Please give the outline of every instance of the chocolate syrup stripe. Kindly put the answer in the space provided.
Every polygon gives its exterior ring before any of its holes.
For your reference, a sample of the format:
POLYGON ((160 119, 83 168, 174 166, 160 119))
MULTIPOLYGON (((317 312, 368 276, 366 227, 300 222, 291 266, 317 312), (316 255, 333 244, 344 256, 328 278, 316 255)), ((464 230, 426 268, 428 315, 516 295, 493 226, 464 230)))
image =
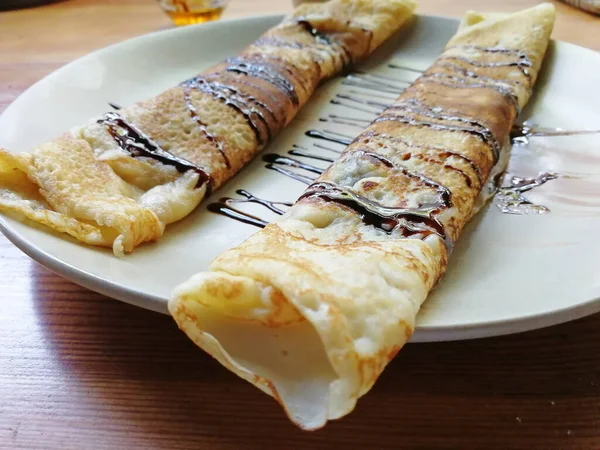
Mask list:
POLYGON ((268 82, 286 94, 291 100, 293 105, 297 107, 299 104, 299 98, 293 83, 291 82, 278 71, 277 67, 268 63, 268 55, 266 55, 263 61, 241 57, 233 58, 227 61, 229 64, 226 69, 228 71, 258 78, 268 82))
MULTIPOLYGON (((509 54, 515 56, 520 59, 528 59, 527 55, 521 50, 502 47, 485 47, 481 46, 464 44, 465 45, 458 45, 446 48, 448 50, 459 48, 469 50, 475 50, 487 53, 498 53, 509 54)), ((531 65, 531 61, 527 64, 531 65)))
MULTIPOLYGON (((480 137, 491 148, 495 161, 499 156, 501 146, 499 141, 493 134, 490 129, 480 122, 476 120, 459 116, 460 112, 456 111, 447 111, 452 113, 452 116, 445 114, 419 102, 414 99, 409 99, 401 103, 397 103, 389 107, 386 111, 401 111, 409 113, 415 113, 419 115, 428 117, 438 121, 462 122, 470 126, 466 127, 456 128, 456 126, 440 124, 436 122, 421 121, 419 122, 414 118, 404 121, 413 125, 428 126, 438 129, 443 129, 449 131, 463 131, 480 137)), ((345 125, 353 126, 361 129, 368 124, 369 120, 334 115, 330 115, 326 118, 322 118, 319 120, 345 125)), ((350 100, 355 103, 371 106, 385 106, 385 104, 351 96, 339 94, 335 97, 350 100)), ((463 172, 458 169, 454 168, 464 176, 468 185, 471 185, 470 178, 463 172)), ((344 104, 338 100, 332 100, 331 103, 344 106, 344 104)), ((392 120, 390 116, 385 119, 380 118, 375 121, 386 120, 392 120)), ((481 183, 481 176, 479 168, 477 168, 478 176, 481 183)), ((471 166, 475 168, 473 161, 468 160, 471 166)), ((452 168, 451 165, 446 168, 452 168)))
POLYGON ((469 59, 465 57, 459 56, 452 56, 448 55, 441 58, 448 60, 460 61, 472 66, 482 68, 490 68, 513 67, 517 67, 521 72, 525 76, 529 83, 531 82, 531 75, 529 69, 531 66, 531 62, 527 60, 506 62, 482 62, 474 60, 469 59))
POLYGON ((343 42, 339 41, 332 36, 315 28, 308 20, 299 19, 296 23, 300 26, 315 39, 316 43, 322 46, 322 48, 334 58, 339 57, 342 69, 346 68, 354 62, 350 52, 343 42), (336 50, 336 47, 340 49, 341 53, 336 50))
MULTIPOLYGON (((467 163, 473 170, 476 174, 479 187, 483 184, 483 179, 480 168, 471 159, 460 153, 451 151, 443 147, 438 147, 414 144, 401 138, 373 132, 367 132, 356 138, 355 142, 359 143, 363 142, 368 144, 373 138, 381 138, 387 141, 391 141, 401 145, 407 147, 408 151, 402 151, 396 156, 403 160, 408 160, 414 158, 427 162, 440 165, 446 169, 457 173, 463 177, 467 186, 472 187, 472 181, 470 176, 462 170, 448 163, 447 158, 454 157, 460 159, 467 163), (440 159, 432 158, 422 154, 410 151, 410 149, 429 150, 433 150, 440 159)), ((386 148, 398 153, 398 149, 392 147, 388 144, 379 142, 378 145, 381 148, 386 148)))
POLYGON ((308 185, 315 181, 316 177, 306 176, 307 175, 302 175, 292 170, 270 163, 265 165, 266 168, 277 172, 288 177, 301 182, 308 185))
POLYGON ((266 166, 267 168, 274 169, 281 166, 287 166, 291 167, 305 170, 319 175, 323 173, 324 169, 305 163, 296 159, 283 156, 276 154, 267 154, 262 157, 263 161, 268 163, 266 166))
MULTIPOLYGON (((329 147, 326 146, 318 142, 313 142, 313 147, 326 150, 334 153, 341 154, 342 152, 342 150, 336 149, 329 147)), ((299 147, 295 145, 294 145, 294 147, 299 147)))
POLYGON ((395 142, 409 148, 431 150, 438 153, 439 158, 455 157, 465 161, 476 173, 480 182, 483 182, 483 176, 479 167, 475 162, 462 153, 452 151, 444 147, 440 147, 429 145, 419 144, 409 141, 397 136, 390 136, 390 135, 373 131, 368 131, 356 137, 356 142, 364 142, 368 143, 373 138, 378 139, 380 138, 388 141, 395 142))
POLYGON ((122 149, 126 151, 134 158, 143 157, 154 159, 162 164, 174 167, 179 173, 184 173, 190 170, 196 172, 199 176, 197 187, 206 186, 208 196, 212 188, 213 181, 209 173, 203 169, 186 160, 179 158, 164 150, 153 140, 119 114, 115 112, 110 112, 105 114, 103 118, 97 121, 101 124, 105 125, 113 138, 122 149))
MULTIPOLYGON (((250 95, 251 100, 266 111, 274 122, 279 124, 282 129, 286 122, 287 122, 286 109, 281 103, 280 99, 270 91, 266 89, 258 84, 251 82, 255 79, 251 77, 238 77, 234 80, 236 84, 248 87, 252 89, 260 91, 264 95, 269 97, 270 102, 268 103, 262 102, 250 95), (270 106, 277 106, 278 108, 276 113, 270 106)), ((219 81, 223 84, 227 83, 220 79, 219 81)))
POLYGON ((327 141, 346 146, 352 143, 353 137, 340 133, 328 130, 309 130, 304 134, 307 136, 313 138, 327 141))
POLYGON ((270 128, 268 122, 261 111, 253 107, 252 104, 260 104, 256 99, 243 93, 232 87, 216 81, 208 81, 199 76, 183 82, 181 86, 200 90, 211 95, 229 107, 242 114, 253 131, 256 137, 259 147, 264 146, 272 137, 270 128), (261 129, 256 121, 257 119, 261 122, 267 135, 266 137, 261 133, 261 129))
POLYGON ((290 155, 303 157, 316 160, 321 161, 332 163, 335 161, 335 158, 325 156, 312 153, 306 149, 302 148, 294 148, 288 152, 290 155))
POLYGON ((201 132, 206 139, 213 144, 224 158, 225 164, 228 169, 231 168, 230 161, 223 148, 221 140, 214 136, 208 129, 206 124, 202 121, 198 115, 195 107, 192 102, 190 94, 190 89, 186 86, 184 89, 184 100, 192 118, 200 128, 201 132))
MULTIPOLYGON (((491 129, 478 120, 460 115, 461 112, 447 109, 442 112, 441 108, 432 108, 422 103, 415 99, 409 99, 396 103, 386 110, 386 112, 401 112, 407 114, 413 114, 426 117, 443 122, 458 122, 467 125, 462 129, 457 130, 477 135, 485 141, 492 149, 494 158, 494 162, 497 161, 502 146, 498 138, 492 133, 491 129)), ((421 121, 422 126, 430 126, 439 125, 446 128, 446 125, 434 122, 421 121)), ((407 117, 408 119, 417 120, 413 117, 407 117)), ((451 125, 447 125, 447 127, 454 127, 451 125)), ((454 131, 452 128, 447 131, 454 131)))
MULTIPOLYGON (((394 93, 395 94, 383 93, 379 93, 369 92, 369 97, 373 99, 373 98, 377 98, 385 100, 389 102, 390 102, 394 101, 397 97, 398 95, 394 93)), ((358 90, 349 89, 347 94, 360 95, 365 95, 365 93, 364 92, 356 91, 358 90)), ((365 89, 373 89, 375 88, 362 87, 365 89)))
POLYGON ((341 116, 333 114, 329 114, 327 117, 323 117, 319 118, 319 122, 329 122, 342 125, 351 126, 356 128, 363 129, 372 122, 371 120, 353 117, 345 116, 341 116))
MULTIPOLYGON (((451 206, 451 192, 445 187, 422 174, 410 170, 404 167, 393 164, 390 160, 378 154, 362 149, 356 149, 351 152, 343 154, 345 158, 350 157, 360 158, 362 157, 370 159, 389 168, 393 168, 405 176, 409 178, 418 180, 423 185, 435 189, 439 196, 437 203, 438 203, 440 208, 446 208, 451 206)), ((267 167, 274 170, 286 166, 300 169, 320 175, 324 172, 324 169, 303 162, 296 159, 276 154, 267 154, 262 157, 263 161, 268 162, 267 167)), ((300 156, 322 160, 324 158, 304 153, 300 156)), ((297 154, 296 150, 290 150, 288 154, 297 154)), ((328 158, 326 161, 332 162, 333 160, 328 158)))
POLYGON ((445 68, 455 72, 465 77, 487 82, 492 83, 506 84, 513 85, 523 85, 522 81, 511 79, 502 79, 494 78, 486 76, 479 75, 462 67, 457 64, 450 62, 437 62, 436 66, 441 68, 445 68))
MULTIPOLYGON (((263 79, 287 94, 295 106, 299 106, 299 98, 294 84, 280 72, 281 66, 285 66, 285 62, 276 57, 280 61, 279 65, 270 64, 268 60, 273 57, 265 53, 261 58, 242 56, 228 60, 230 64, 225 70, 263 79)), ((343 42, 336 39, 328 33, 319 31, 308 21, 300 19, 295 23, 314 38, 319 47, 316 49, 325 51, 335 58, 339 57, 343 68, 353 63, 352 56, 343 42)), ((255 46, 266 45, 272 45, 300 49, 313 48, 297 41, 288 41, 275 37, 264 37, 255 42, 255 46)), ((369 39, 373 38, 371 31, 365 29, 364 32, 369 33, 369 39)), ((293 75, 291 71, 287 70, 288 75, 293 75)))
MULTIPOLYGON (((310 46, 310 45, 295 41, 288 41, 284 39, 273 36, 267 36, 259 39, 254 45, 258 47, 264 46, 295 49, 298 50, 309 50, 313 58, 313 62, 316 69, 320 72, 321 69, 320 62, 324 62, 322 57, 315 58, 314 51, 319 50, 310 46)), ((312 89, 312 82, 308 79, 299 77, 299 73, 294 73, 286 67, 286 71, 291 77, 296 79, 304 88, 306 90, 312 89)), ((281 58, 271 54, 269 54, 269 59, 277 60, 292 65, 291 63, 281 58)), ((300 70, 295 65, 294 67, 300 72, 300 70)), ((261 53, 262 56, 265 53, 261 53)))
MULTIPOLYGON (((392 103, 391 101, 386 103, 366 99, 363 97, 368 97, 368 95, 360 96, 355 96, 344 94, 336 94, 336 99, 346 100, 352 102, 365 105, 383 109, 389 107, 392 103)), ((329 101, 333 104, 340 104, 339 102, 337 103, 333 100, 329 101)))
POLYGON ((458 89, 489 89, 494 90, 504 96, 511 101, 517 112, 517 116, 520 110, 518 97, 512 89, 495 84, 476 83, 470 80, 441 73, 429 73, 418 79, 418 82, 426 84, 428 83, 458 89))
POLYGON ((235 199, 230 197, 222 197, 218 201, 208 205, 208 210, 242 222, 262 228, 268 224, 268 222, 254 215, 235 208, 232 204, 247 204, 254 203, 263 206, 276 214, 282 215, 285 211, 278 206, 288 207, 292 206, 292 202, 283 202, 271 201, 257 197, 245 190, 240 189, 235 192, 244 198, 235 199))
POLYGON ((320 118, 319 121, 324 122, 330 122, 336 124, 349 126, 361 129, 365 128, 370 122, 369 120, 364 125, 362 121, 353 121, 351 117, 350 120, 345 120, 338 116, 334 115, 330 115, 325 118, 320 118))
POLYGON ((260 228, 264 228, 269 222, 249 213, 242 211, 230 206, 226 203, 220 201, 211 203, 207 207, 208 211, 219 214, 246 224, 253 225, 260 228))
POLYGON ((412 126, 423 127, 427 127, 437 131, 460 132, 464 132, 475 136, 482 140, 485 144, 489 146, 493 153, 494 161, 498 160, 500 151, 500 147, 495 138, 488 130, 472 126, 446 125, 430 121, 415 119, 408 117, 391 114, 386 112, 385 114, 378 117, 375 122, 393 121, 403 123, 412 126))
POLYGON ((412 82, 400 80, 396 83, 404 85, 400 86, 390 83, 387 78, 382 78, 373 76, 369 77, 366 75, 348 74, 342 82, 343 85, 375 90, 392 94, 400 94, 406 86, 412 83, 412 82))
POLYGON ((379 229, 389 234, 396 229, 400 229, 404 237, 409 237, 419 234, 424 238, 432 234, 438 235, 446 245, 448 252, 452 251, 452 242, 448 237, 444 227, 432 214, 440 208, 440 204, 422 205, 416 208, 408 208, 386 207, 362 196, 349 189, 326 182, 314 183, 298 200, 314 198, 339 204, 356 212, 364 223, 379 229))
MULTIPOLYGON (((371 109, 362 108, 355 105, 349 102, 335 98, 336 99, 329 100, 331 104, 340 106, 348 108, 354 111, 359 111, 364 112, 369 114, 373 114, 377 115, 383 111, 383 108, 377 108, 369 106, 371 109)), ((360 102, 355 102, 358 103, 360 102)))
POLYGON ((425 72, 425 70, 417 69, 406 66, 400 65, 393 63, 388 63, 387 66, 388 67, 392 69, 402 70, 420 74, 425 72))
MULTIPOLYGON (((274 61, 280 64, 277 67, 287 73, 290 78, 295 81, 300 85, 307 91, 312 90, 314 86, 313 87, 312 74, 305 72, 290 61, 280 56, 272 54, 265 55, 261 53, 259 58, 268 57, 269 61, 274 61)), ((315 61, 315 67, 318 66, 318 62, 315 61)), ((318 70, 320 71, 320 67, 318 70)))
MULTIPOLYGON (((234 87, 217 81, 211 81, 197 77, 182 83, 185 88, 185 101, 192 117, 197 122, 206 138, 214 143, 225 159, 227 167, 231 166, 219 140, 209 133, 204 123, 200 120, 190 98, 189 89, 194 88, 209 93, 218 99, 242 114, 253 131, 260 147, 271 140, 273 131, 261 110, 253 108, 253 104, 268 112, 274 120, 278 121, 277 117, 269 107, 252 96, 243 93, 234 87), (261 122, 267 135, 266 139, 262 136, 261 129, 255 121, 256 116, 261 122)), ((279 72, 279 67, 271 64, 267 61, 243 56, 228 60, 229 66, 224 70, 261 79, 268 82, 288 95, 294 106, 299 106, 299 98, 293 83, 279 72)), ((318 44, 326 46, 330 51, 332 47, 338 46, 347 54, 347 50, 343 44, 334 40, 329 36, 316 30, 309 22, 301 20, 297 23, 313 36, 318 44)), ((371 83, 354 82, 356 86, 371 88, 377 87, 371 83)), ((364 75, 376 80, 382 76, 373 75, 364 75)), ((348 60, 342 64, 347 65, 352 61, 348 60)), ((354 75, 347 76, 352 80, 354 75)), ((394 86, 388 83, 383 83, 388 86, 394 86)), ((288 74, 293 74, 288 68, 288 74)), ((299 48, 303 46, 296 43, 299 48)))
POLYGON ((381 155, 360 148, 344 153, 344 158, 351 157, 365 157, 378 162, 401 173, 408 178, 417 180, 421 185, 435 189, 438 194, 438 198, 436 203, 439 208, 448 208, 452 206, 451 196, 452 197, 451 191, 447 188, 434 180, 420 173, 410 170, 406 167, 395 164, 393 162, 381 155))
MULTIPOLYGON (((505 61, 488 62, 475 59, 471 59, 465 56, 451 55, 442 55, 441 59, 448 59, 462 62, 475 67, 484 68, 513 67, 517 67, 526 78, 529 84, 531 84, 531 76, 529 69, 534 65, 526 54, 520 50, 516 49, 511 49, 500 47, 484 47, 472 45, 460 45, 452 47, 453 48, 468 50, 474 50, 482 53, 501 54, 508 55, 516 59, 505 61)), ((447 51, 452 49, 446 49, 447 51)))
MULTIPOLYGON (((330 122, 343 125, 352 126, 357 128, 364 129, 371 121, 367 119, 334 115, 330 114, 325 118, 318 119, 323 122, 330 122)), ((426 157, 417 154, 413 156, 424 161, 440 164, 447 169, 453 170, 463 176, 467 185, 471 188, 472 184, 471 178, 463 171, 451 165, 445 163, 441 161, 426 157)), ((472 168, 476 171, 480 186, 482 182, 481 173, 479 167, 471 160, 460 154, 445 149, 441 149, 446 154, 441 157, 456 156, 467 161, 472 168)), ((428 109, 421 109, 422 113, 434 118, 430 108, 425 105, 419 103, 417 106, 428 109)), ((475 121, 467 121, 474 125, 478 125, 483 131, 487 130, 483 125, 475 121)), ((416 111, 416 100, 410 99, 405 102, 414 104, 410 108, 416 111)), ((401 103, 391 106, 391 109, 399 109, 402 107, 401 103)), ((453 120, 465 121, 465 119, 457 117, 452 117, 453 120)), ((354 102, 364 102, 364 100, 353 98, 354 102)), ((405 146, 409 144, 407 141, 404 141, 405 146)), ((403 156, 408 155, 406 152, 403 156)))

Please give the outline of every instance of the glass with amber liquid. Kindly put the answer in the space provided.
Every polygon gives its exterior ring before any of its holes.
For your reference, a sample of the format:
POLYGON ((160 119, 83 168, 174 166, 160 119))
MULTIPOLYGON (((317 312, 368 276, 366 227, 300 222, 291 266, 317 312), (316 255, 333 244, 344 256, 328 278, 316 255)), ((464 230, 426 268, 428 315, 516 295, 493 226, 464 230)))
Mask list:
POLYGON ((159 0, 160 6, 172 20, 178 26, 194 24, 207 22, 219 19, 227 3, 227 0, 159 0))

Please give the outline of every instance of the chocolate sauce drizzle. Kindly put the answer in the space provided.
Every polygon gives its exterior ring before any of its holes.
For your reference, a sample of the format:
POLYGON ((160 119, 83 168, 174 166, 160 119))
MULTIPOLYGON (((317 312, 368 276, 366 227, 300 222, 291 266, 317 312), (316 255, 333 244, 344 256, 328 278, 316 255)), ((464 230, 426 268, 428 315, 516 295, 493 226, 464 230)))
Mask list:
MULTIPOLYGON (((367 106, 374 107, 375 112, 381 111, 385 108, 391 107, 392 103, 384 103, 380 102, 345 94, 336 94, 335 98, 329 101, 331 104, 347 106, 342 100, 367 106)), ((373 113, 373 111, 364 111, 366 112, 373 113)))
POLYGON ((437 66, 441 68, 445 68, 457 73, 462 76, 473 79, 486 82, 494 83, 502 85, 524 85, 521 81, 515 79, 511 79, 507 78, 501 79, 492 78, 477 74, 464 68, 457 64, 450 62, 439 62, 437 66))
MULTIPOLYGON (((269 154, 263 157, 267 168, 310 185, 299 199, 314 199, 336 203, 357 213, 365 224, 390 234, 396 230, 403 236, 424 238, 430 235, 438 235, 450 251, 453 244, 437 214, 452 206, 452 194, 449 189, 421 173, 409 169, 369 150, 368 144, 374 142, 380 148, 387 147, 401 162, 414 158, 436 164, 463 177, 466 185, 471 187, 475 180, 481 188, 485 181, 480 167, 470 158, 449 148, 417 144, 401 138, 371 131, 362 134, 356 138, 336 131, 312 129, 304 133, 317 142, 311 142, 314 148, 327 150, 331 155, 296 145, 289 151, 288 155, 330 163, 343 151, 323 145, 321 140, 345 147, 352 143, 364 143, 365 147, 343 153, 343 158, 365 158, 398 172, 435 191, 436 196, 431 202, 409 207, 389 207, 367 198, 349 188, 325 181, 315 182, 315 175, 321 174, 324 169, 288 156, 269 154), (468 173, 452 164, 453 159, 467 165, 472 173, 468 173), (403 148, 389 147, 397 143, 403 148)), ((357 91, 336 95, 331 104, 375 115, 386 109, 385 113, 373 122, 398 121, 414 126, 423 126, 442 131, 459 132, 476 136, 489 146, 495 160, 500 156, 501 144, 490 128, 477 118, 467 117, 456 111, 432 107, 412 98, 391 105, 392 99, 382 94, 400 94, 410 82, 383 75, 353 73, 343 80, 342 85, 372 92, 367 94, 357 91)), ((518 80, 502 80, 479 75, 463 66, 496 68, 517 66, 529 82, 529 70, 531 63, 525 54, 515 49, 467 47, 485 53, 498 53, 517 58, 517 60, 485 62, 464 57, 446 56, 437 64, 455 75, 437 72, 427 73, 419 78, 419 82, 432 83, 455 88, 493 89, 510 99, 518 112, 518 98, 513 88, 524 84, 518 80)), ((505 199, 512 195, 512 201, 524 201, 520 194, 553 178, 554 174, 543 174, 535 180, 514 178, 511 186, 500 188, 505 199)), ((222 198, 220 202, 208 207, 222 214, 227 206, 228 216, 258 226, 264 226, 266 221, 231 208, 222 198)), ((330 114, 319 121, 363 129, 371 120, 346 115, 330 114)), ((316 32, 309 23, 300 23, 321 43, 331 44, 330 40, 316 32)), ((388 68, 418 73, 423 71, 389 62, 388 68)), ((268 201, 261 199, 257 202, 280 215, 268 205, 268 201)), ((527 128, 520 137, 532 132, 527 128)), ((252 195, 244 191, 246 200, 252 195)))
POLYGON ((329 130, 308 130, 305 135, 312 138, 317 139, 323 140, 346 146, 352 143, 353 137, 345 134, 336 132, 329 130))
MULTIPOLYGON (((375 115, 381 113, 383 110, 383 108, 369 107, 373 109, 362 108, 364 107, 358 107, 350 102, 349 102, 335 98, 329 101, 331 104, 341 106, 350 109, 354 111, 359 111, 375 115)), ((355 103, 363 103, 360 101, 355 101, 355 103)))
POLYGON ((518 67, 529 82, 531 81, 529 69, 534 65, 527 55, 527 54, 517 49, 510 49, 502 47, 485 47, 473 45, 460 45, 451 48, 457 48, 478 51, 484 53, 494 53, 507 55, 518 58, 516 61, 492 62, 483 62, 469 59, 465 57, 449 56, 443 57, 446 58, 459 60, 473 66, 480 67, 486 67, 490 68, 499 67, 518 67))
MULTIPOLYGON (((429 158, 425 155, 411 151, 413 149, 420 151, 425 150, 433 152, 439 159, 447 161, 439 161, 439 163, 448 166, 446 168, 454 170, 464 175, 471 180, 464 171, 460 170, 455 167, 448 164, 447 159, 451 157, 459 159, 467 163, 476 174, 479 185, 483 184, 483 176, 480 167, 471 159, 461 153, 449 150, 447 148, 421 144, 417 144, 402 138, 372 131, 370 131, 360 135, 356 138, 356 142, 362 142, 367 144, 374 140, 383 139, 385 141, 395 143, 407 148, 408 151, 404 151, 398 155, 402 160, 407 160, 414 157, 414 158, 426 160, 430 162, 438 162, 436 158, 426 159, 429 158)), ((389 149, 389 144, 384 146, 389 149)), ((469 182, 466 183, 470 186, 469 182)))
POLYGON ((454 46, 447 49, 447 50, 456 48, 460 48, 469 50, 475 50, 487 53, 498 53, 507 54, 511 55, 516 56, 521 59, 526 59, 528 58, 526 54, 520 50, 502 47, 486 47, 474 45, 464 44, 462 45, 454 46))
POLYGON ((400 65, 393 63, 388 63, 387 66, 388 67, 392 69, 402 70, 411 72, 421 74, 425 72, 425 70, 418 69, 406 66, 400 65))
MULTIPOLYGON (((281 100, 274 92, 255 82, 254 78, 250 77, 237 77, 231 72, 233 77, 231 81, 235 83, 235 86, 239 85, 260 91, 261 94, 269 98, 270 102, 266 103, 261 101, 250 95, 250 101, 266 111, 273 121, 281 127, 287 122, 287 111, 281 100), (277 111, 273 111, 273 107, 277 107, 277 111)), ((218 79, 223 84, 227 84, 228 77, 223 76, 218 79)), ((275 59, 275 57, 270 57, 270 59, 275 59)))
POLYGON ((258 197, 245 190, 240 189, 235 192, 244 198, 221 197, 218 201, 208 205, 208 210, 215 213, 264 229, 268 222, 256 216, 238 209, 231 205, 235 204, 247 204, 252 203, 259 204, 263 206, 276 214, 281 215, 286 211, 280 207, 290 207, 294 203, 288 202, 269 201, 258 197))
POLYGON ((432 215, 443 206, 436 203, 420 205, 415 208, 386 207, 359 194, 346 187, 337 186, 328 182, 320 182, 312 185, 298 200, 317 198, 329 202, 334 202, 352 210, 359 214, 363 222, 389 234, 399 229, 404 237, 411 237, 415 235, 420 235, 424 238, 432 234, 438 235, 446 244, 448 251, 450 251, 452 244, 446 233, 443 225, 432 215))
POLYGON ((253 131, 256 137, 259 147, 263 146, 272 139, 271 130, 269 124, 262 111, 252 105, 265 106, 253 97, 243 93, 231 86, 215 81, 209 81, 199 76, 181 83, 184 88, 197 89, 209 94, 233 109, 242 114, 253 131), (266 138, 261 131, 263 127, 266 138), (262 127, 258 124, 262 124, 262 127))
POLYGON ((346 68, 353 63, 352 55, 344 43, 335 39, 331 36, 318 30, 308 21, 300 18, 296 23, 312 36, 318 44, 322 45, 325 51, 335 58, 339 56, 342 69, 346 68), (336 51, 335 47, 338 47, 342 51, 340 53, 336 51))
MULTIPOLYGON (((519 100, 513 89, 498 84, 477 82, 454 76, 449 75, 442 73, 434 72, 436 73, 426 74, 419 79, 419 82, 424 83, 436 84, 441 86, 450 87, 456 89, 492 89, 504 96, 511 101, 518 114, 520 111, 519 100)), ((478 81, 482 81, 479 78, 478 81)))
POLYGON ((489 146, 493 152, 494 162, 498 160, 502 145, 487 126, 475 119, 461 116, 459 112, 426 105, 415 99, 407 99, 390 107, 387 111, 400 112, 407 114, 414 114, 445 122, 457 122, 465 124, 465 126, 448 125, 411 118, 404 117, 396 119, 396 115, 384 115, 377 119, 376 122, 383 120, 397 120, 411 125, 426 126, 439 130, 448 131, 459 131, 468 133, 476 136, 483 140, 485 144, 489 146), (445 112, 453 114, 449 115, 445 112))
POLYGON ((164 150, 153 140, 119 114, 115 112, 110 112, 105 114, 103 118, 97 121, 101 124, 105 125, 113 138, 122 149, 126 151, 134 158, 143 157, 154 159, 162 164, 174 167, 178 172, 183 173, 191 170, 197 173, 199 177, 196 188, 206 185, 207 195, 209 195, 212 187, 212 178, 208 172, 186 160, 175 156, 164 150))
POLYGON ((371 122, 371 120, 360 118, 344 116, 341 116, 333 114, 330 114, 326 117, 319 118, 319 121, 324 122, 329 122, 337 124, 350 126, 358 128, 363 129, 371 122))
POLYGON ((269 169, 276 170, 282 166, 286 166, 300 169, 308 171, 319 175, 323 173, 324 169, 305 163, 296 159, 283 156, 276 154, 267 154, 262 157, 263 161, 269 163, 265 166, 269 169))
MULTIPOLYGON (((486 128, 481 128, 473 126, 448 125, 422 120, 391 114, 384 114, 376 119, 375 122, 394 121, 407 124, 413 126, 421 126, 428 127, 434 130, 453 132, 465 132, 479 138, 487 145, 491 148, 494 157, 494 161, 498 160, 501 147, 491 132, 486 128)), ((440 115, 440 119, 444 120, 444 117, 440 115)))
POLYGON ((396 84, 390 82, 393 78, 380 75, 374 75, 355 73, 346 76, 342 84, 348 86, 356 87, 364 89, 369 89, 398 95, 404 90, 406 86, 412 83, 412 81, 396 80, 396 84), (404 85, 399 87, 398 84, 404 85))
POLYGON ((323 161, 331 163, 335 161, 335 158, 313 153, 307 149, 299 146, 295 146, 287 153, 291 155, 303 157, 319 161, 323 161))
POLYGON ((184 89, 184 100, 192 118, 198 125, 202 134, 208 141, 212 143, 222 156, 228 169, 231 168, 230 161, 223 148, 222 142, 208 130, 207 126, 200 118, 197 113, 197 110, 192 101, 189 87, 186 86, 184 89))
POLYGON ((458 61, 463 62, 471 66, 483 68, 517 67, 528 80, 530 80, 530 76, 529 68, 533 64, 527 59, 517 61, 501 62, 482 62, 474 60, 461 56, 448 55, 443 57, 444 59, 458 61))
MULTIPOLYGON (((329 147, 326 146, 318 142, 314 142, 312 143, 313 147, 326 150, 334 153, 341 154, 342 152, 342 150, 329 147)), ((294 145, 294 147, 298 147, 296 146, 294 145)))
MULTIPOLYGON (((387 100, 385 101, 391 102, 397 98, 397 95, 384 93, 378 92, 380 93, 374 92, 369 92, 369 95, 368 93, 369 98, 377 98, 387 100)), ((347 94, 359 95, 363 96, 366 94, 363 92, 361 92, 354 89, 349 89, 347 94)), ((367 89, 366 87, 363 89, 367 89)))
POLYGON ((449 189, 430 178, 420 173, 410 170, 405 167, 394 164, 390 160, 379 154, 359 149, 344 154, 346 155, 344 156, 369 158, 378 162, 389 168, 393 168, 401 173, 408 178, 415 179, 421 184, 428 187, 434 188, 438 195, 438 197, 434 203, 425 205, 426 207, 430 207, 432 205, 437 205, 437 209, 452 207, 451 199, 452 195, 449 189))
POLYGON ((299 97, 293 84, 286 78, 278 72, 274 66, 269 64, 265 61, 260 61, 253 59, 246 59, 242 57, 229 59, 227 62, 230 64, 226 69, 227 71, 251 76, 265 80, 278 88, 288 95, 294 106, 299 106, 299 97))

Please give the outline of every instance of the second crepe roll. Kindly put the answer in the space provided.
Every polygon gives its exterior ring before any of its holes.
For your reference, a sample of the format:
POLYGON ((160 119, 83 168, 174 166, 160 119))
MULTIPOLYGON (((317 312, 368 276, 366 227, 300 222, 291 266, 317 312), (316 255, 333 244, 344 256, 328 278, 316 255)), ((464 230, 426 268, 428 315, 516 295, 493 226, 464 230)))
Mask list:
POLYGON ((180 327, 197 344, 231 370, 278 400, 292 421, 306 429, 317 428, 352 411, 358 399, 371 389, 381 372, 412 335, 420 306, 446 269, 453 244, 476 209, 477 202, 494 168, 506 163, 508 136, 514 121, 532 93, 554 22, 554 7, 544 4, 508 16, 470 14, 438 59, 402 95, 361 133, 283 216, 213 261, 208 272, 199 273, 177 288, 168 307, 180 327))

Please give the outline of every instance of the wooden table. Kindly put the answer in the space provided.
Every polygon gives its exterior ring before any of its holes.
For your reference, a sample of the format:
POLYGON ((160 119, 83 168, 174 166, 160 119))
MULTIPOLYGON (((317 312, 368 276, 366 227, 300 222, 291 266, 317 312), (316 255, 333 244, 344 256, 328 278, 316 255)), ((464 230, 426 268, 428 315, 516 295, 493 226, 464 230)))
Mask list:
MULTIPOLYGON (((228 372, 198 349, 178 330, 170 318, 129 306, 89 291, 63 279, 36 264, 0 236, 0 448, 57 449, 272 449, 387 448, 418 449, 600 449, 600 315, 547 329, 512 336, 463 342, 408 345, 383 374, 373 391, 361 401, 355 413, 315 433, 301 432, 288 422, 274 401, 228 372)), ((120 40, 171 26, 153 0, 76 0, 34 9, 0 13, 0 111, 35 81, 76 57, 120 40)), ((557 2, 558 16, 554 37, 600 50, 600 19, 557 2)), ((479 9, 487 2, 492 10, 513 11, 538 3, 532 0, 506 0, 498 4, 490 0, 420 0, 420 13, 457 16, 467 9, 479 9)), ((285 0, 233 0, 225 17, 287 11, 291 5, 285 0)))

